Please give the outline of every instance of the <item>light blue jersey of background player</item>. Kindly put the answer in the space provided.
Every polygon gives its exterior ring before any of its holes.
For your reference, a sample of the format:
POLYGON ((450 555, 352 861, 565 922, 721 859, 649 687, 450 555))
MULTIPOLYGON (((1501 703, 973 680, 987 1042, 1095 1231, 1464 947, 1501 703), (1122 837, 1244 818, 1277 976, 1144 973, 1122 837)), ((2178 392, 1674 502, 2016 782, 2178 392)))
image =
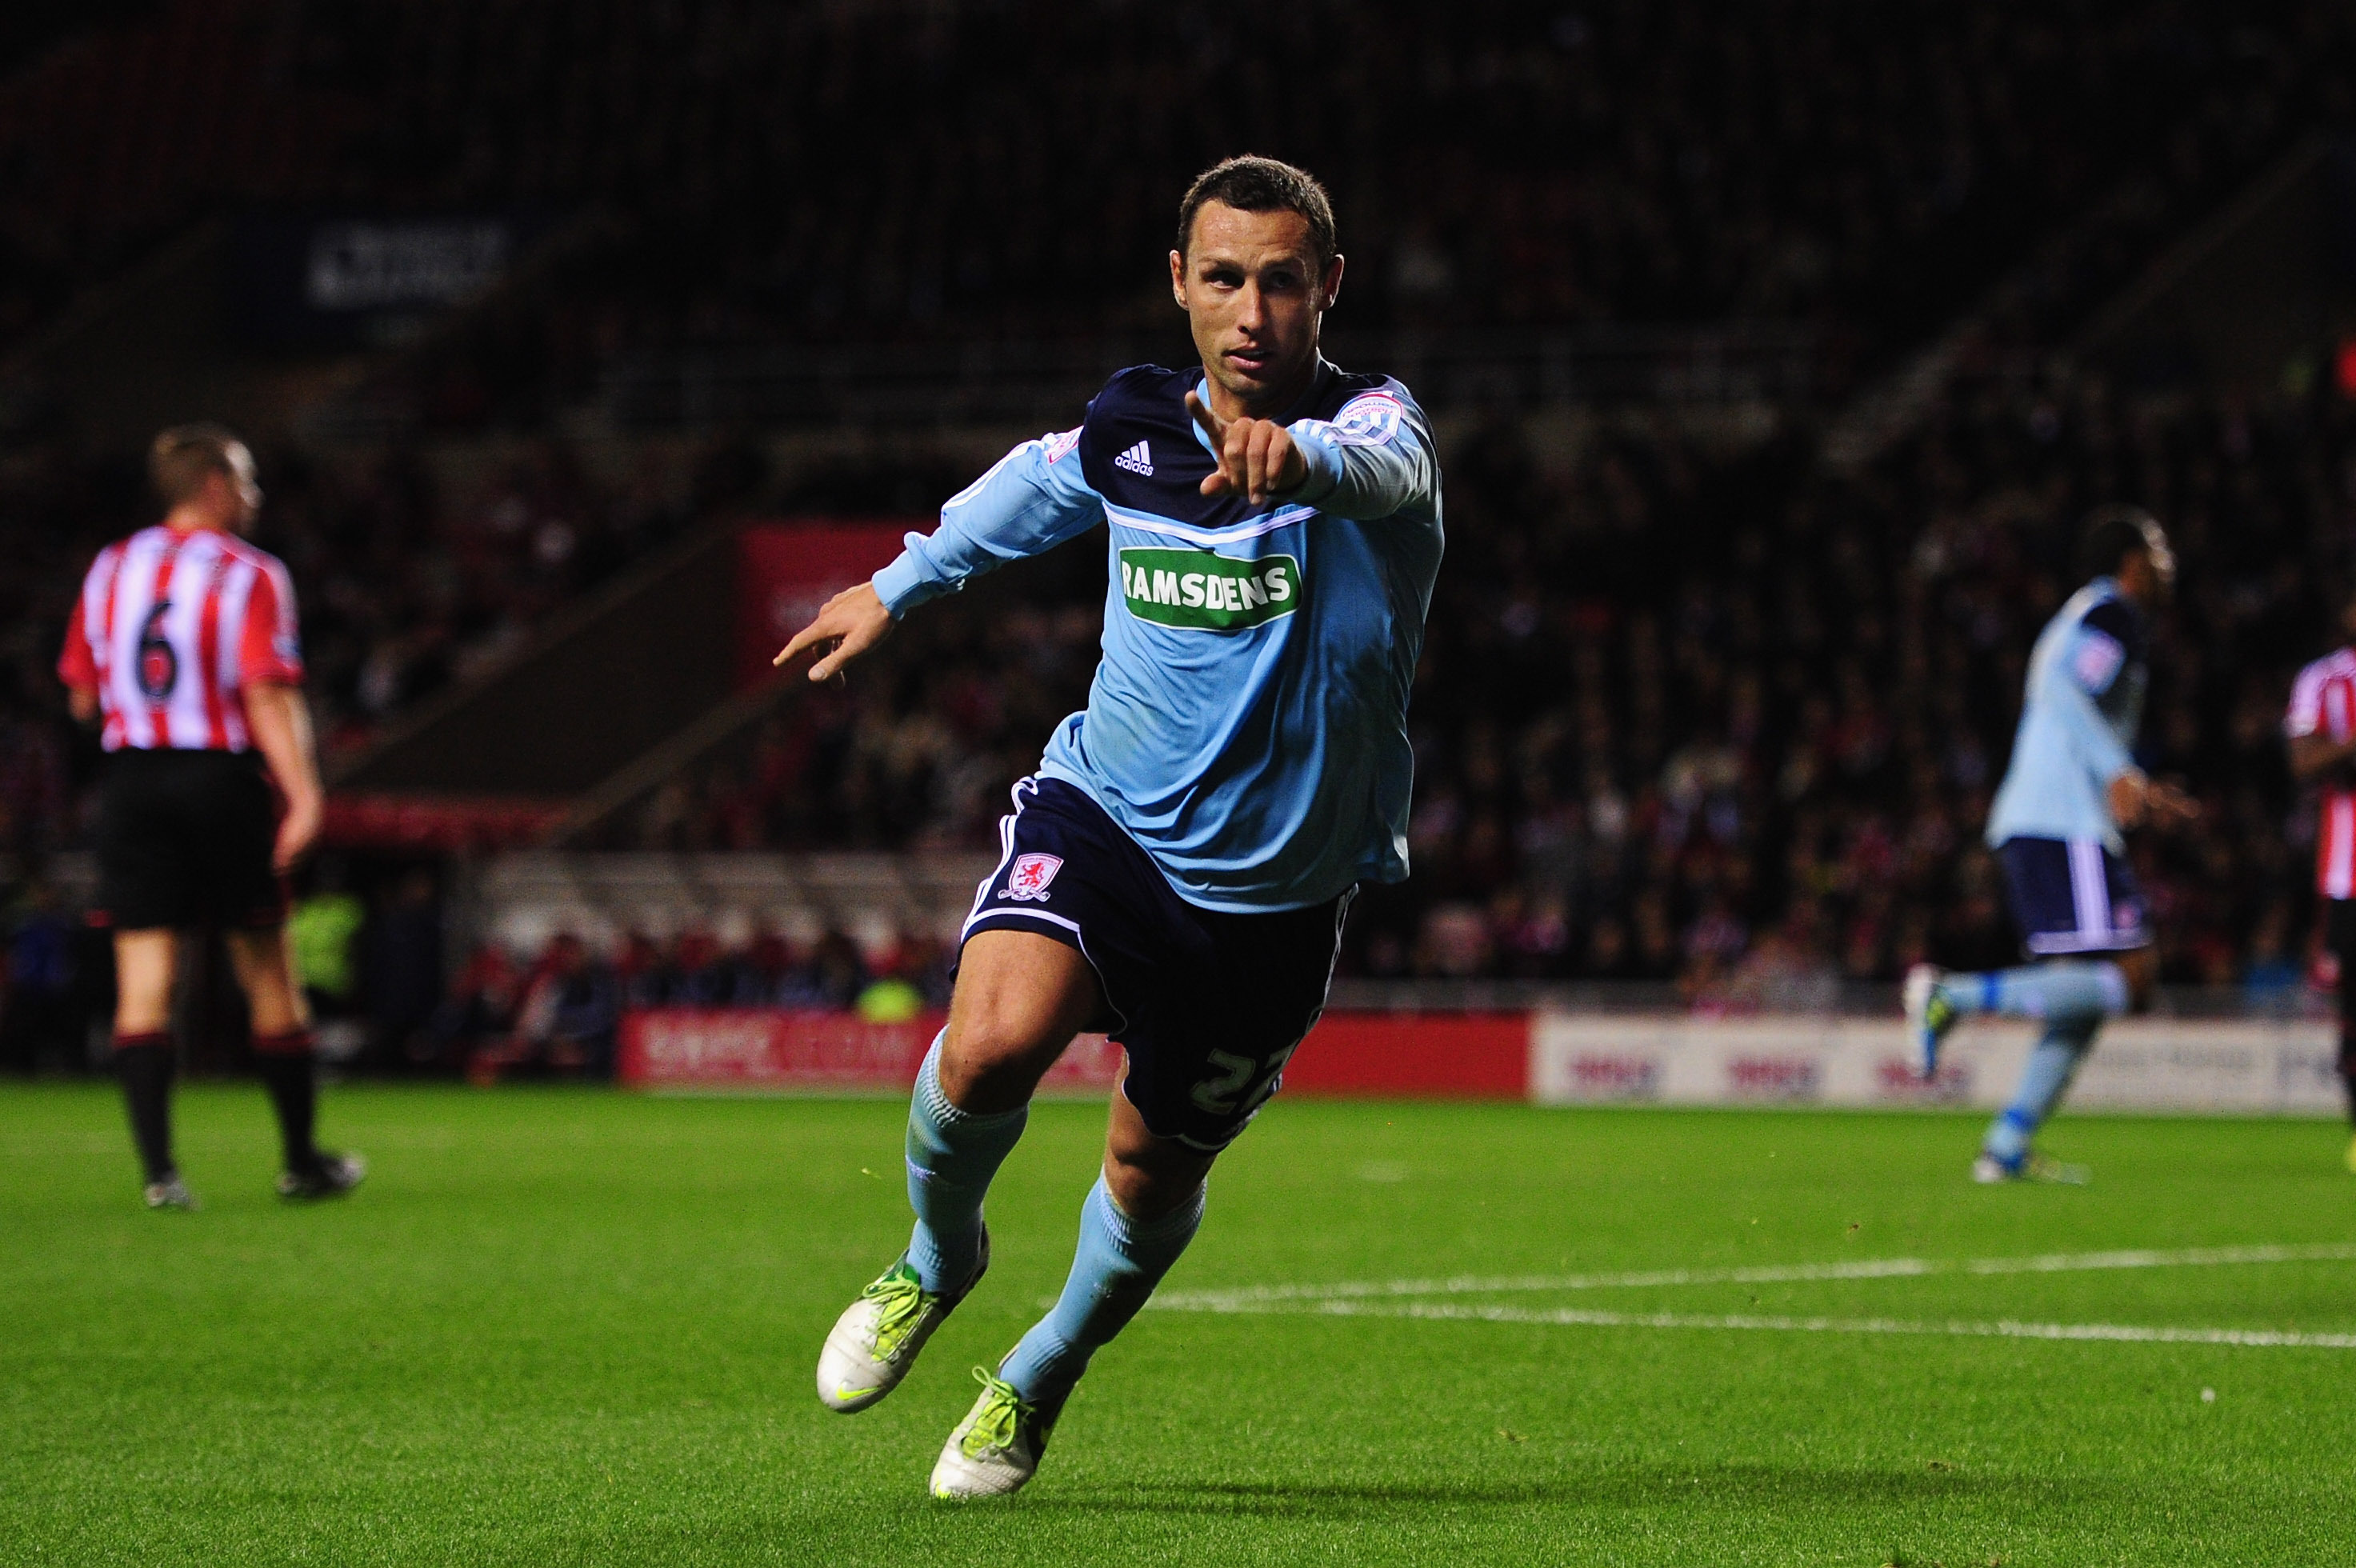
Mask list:
POLYGON ((2179 791, 2146 779, 2132 756, 2147 681, 2148 617, 2173 587, 2174 560, 2158 522, 2134 509, 2112 508, 2089 518, 2082 538, 2081 564, 2095 575, 2056 613, 2033 647, 2012 758, 1991 810, 1987 836, 2005 873, 2011 908, 2029 955, 2051 961, 1988 973, 1948 973, 1919 964, 1905 982, 1904 1004, 1926 1078, 1933 1075, 1944 1035, 1962 1016, 1985 1012, 2034 1018, 2043 1026, 2011 1100, 1987 1130, 1974 1176, 1986 1183, 2034 1176, 2083 1179, 2082 1171, 2031 1158, 2030 1138, 2056 1107, 2105 1019, 2144 1004, 2158 973, 2142 896, 2124 855, 2123 827, 2190 819, 2195 809, 2179 791))
POLYGON ((1992 848, 2016 838, 2099 842, 2116 854, 2125 847, 2107 797, 2109 782, 2135 767, 2132 756, 2148 682, 2144 617, 2114 578, 2104 575, 2081 588, 2052 618, 2033 646, 2022 709, 2008 768, 1992 804, 1986 837, 1992 848))

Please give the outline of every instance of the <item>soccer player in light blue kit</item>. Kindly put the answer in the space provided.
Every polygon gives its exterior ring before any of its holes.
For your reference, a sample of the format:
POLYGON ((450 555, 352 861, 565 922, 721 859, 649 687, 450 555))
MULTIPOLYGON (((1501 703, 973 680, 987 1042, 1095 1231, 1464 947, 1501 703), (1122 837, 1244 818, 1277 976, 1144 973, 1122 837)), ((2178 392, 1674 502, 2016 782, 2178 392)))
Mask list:
POLYGON ((2146 1006, 2158 971, 2141 894, 2124 855, 2123 828, 2189 822, 2198 809, 2175 787, 2147 778, 2131 757, 2147 682, 2148 618, 2173 589, 2174 558, 2158 523, 2140 510, 2115 507, 2095 512, 2084 529, 2081 562, 2094 576, 2068 601, 2042 631, 2030 656, 2024 705, 2008 772, 1992 805, 1986 835, 2005 870, 2013 912, 2033 964, 1990 973, 1958 973, 1920 964, 1907 976, 1903 1003, 1924 1078, 1933 1075, 1944 1036, 1963 1017, 1978 1012, 2029 1017, 2043 1026, 2013 1097, 1987 1131, 1973 1173, 1983 1184, 2026 1178, 2083 1180, 2083 1172, 2034 1155, 2030 1140, 2059 1102, 2105 1018, 2146 1006))
POLYGON ((900 617, 983 571, 1109 525, 1102 659, 1085 711, 1062 722, 1001 825, 1002 854, 965 925, 948 1024, 921 1065, 905 1144, 916 1225, 906 1251, 841 1314, 818 1361, 819 1397, 847 1414, 884 1398, 988 1266, 984 1193, 1020 1134, 1035 1084, 1079 1031, 1100 1027, 1125 1048, 1127 1071, 1113 1097, 1101 1176, 1084 1203, 1077 1251, 1060 1301, 1010 1352, 943 1449, 930 1487, 944 1498, 1004 1494, 1026 1484, 1087 1360, 1135 1315, 1196 1231, 1210 1165, 1279 1087, 1285 1063, 1322 1011, 1346 908, 1358 884, 1405 877, 1411 757, 1404 715, 1442 543, 1439 475, 1425 416, 1397 381, 1338 371, 1318 353, 1318 330, 1344 274, 1329 201, 1313 177, 1274 160, 1242 157, 1205 173, 1183 201, 1170 283, 1192 326, 1200 368, 1125 370, 1104 386, 1079 428, 1023 444, 943 508, 940 524, 865 585, 836 596, 778 657, 823 649, 809 678, 824 681, 879 641, 900 617))

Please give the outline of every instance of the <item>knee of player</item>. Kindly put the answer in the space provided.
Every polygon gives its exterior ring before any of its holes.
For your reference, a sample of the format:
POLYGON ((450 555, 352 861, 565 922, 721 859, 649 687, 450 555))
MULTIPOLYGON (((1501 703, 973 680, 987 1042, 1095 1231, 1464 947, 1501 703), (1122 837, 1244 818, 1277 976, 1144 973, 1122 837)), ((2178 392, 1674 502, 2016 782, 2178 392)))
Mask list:
POLYGON ((942 1092, 953 1106, 980 1115, 1011 1110, 1028 1101, 1040 1072, 1033 1063, 1042 1045, 1028 1033, 986 1017, 977 1021, 953 1019, 937 1068, 942 1092))

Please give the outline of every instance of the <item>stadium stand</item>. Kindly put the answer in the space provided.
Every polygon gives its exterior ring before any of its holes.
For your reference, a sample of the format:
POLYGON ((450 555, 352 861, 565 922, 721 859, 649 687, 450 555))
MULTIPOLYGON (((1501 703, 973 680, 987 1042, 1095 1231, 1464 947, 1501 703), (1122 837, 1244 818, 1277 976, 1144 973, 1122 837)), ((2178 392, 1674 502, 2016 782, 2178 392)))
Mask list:
MULTIPOLYGON (((2141 846, 2173 979, 2226 984, 2286 954, 2306 919, 2297 820, 2275 729, 2291 673, 2328 633, 2343 552, 2356 413, 2321 380, 2266 394, 2126 390, 2094 378, 1958 387, 1927 428, 1855 479, 1814 474, 1793 443, 1722 455, 1664 427, 1598 431, 1574 459, 1536 454, 1511 423, 1474 431, 1451 460, 1451 550, 1415 703, 1419 775, 1412 882, 1367 894, 1354 915, 1348 967, 1363 974, 1678 980, 1697 997, 1833 980, 1890 981, 1915 959, 2001 960, 2012 943, 1977 829, 2009 745, 2029 641, 2070 589, 2066 521, 2106 496, 2136 499, 2175 521, 2186 586, 2163 632, 2149 725, 2153 765, 2190 780, 2209 811, 2196 837, 2141 846)), ((1081 587, 1048 606, 958 605, 910 627, 891 677, 781 707, 736 748, 654 789, 595 842, 637 850, 987 847, 1008 785, 1031 768, 1044 725, 1081 702, 1093 661, 1096 601, 1081 587)))
MULTIPOLYGON (((2046 359, 2155 254, 2310 134, 2351 116, 2346 25, 2320 5, 1860 10, 1794 1, 1729 16, 1699 5, 1299 10, 1272 29, 1195 6, 1070 15, 1010 7, 302 4, 184 0, 119 9, 1 82, 0 353, 0 534, 20 567, 0 584, 0 846, 27 864, 81 843, 86 747, 59 724, 47 666, 81 560, 145 506, 127 453, 93 455, 42 392, 43 338, 91 305, 67 283, 118 277, 203 220, 330 209, 597 219, 546 266, 413 338, 365 349, 323 406, 287 405, 263 445, 270 543, 295 571, 325 735, 346 756, 425 701, 492 670, 556 609, 695 530, 798 511, 921 513, 965 477, 937 448, 785 451, 780 427, 842 424, 845 367, 880 363, 984 427, 990 388, 1033 360, 1055 406, 1111 359, 1180 349, 1153 276, 1171 191, 1210 156, 1194 105, 1333 179, 1353 266, 1340 347, 1471 359, 1435 406, 1448 439, 1451 548, 1418 695, 1417 879, 1361 904, 1344 963, 1355 974, 1650 979, 1723 1006, 1891 978, 1913 956, 1987 960, 2009 942, 1975 823, 2005 753, 2026 642, 2061 593, 2051 522, 2102 495, 2138 498, 2182 526, 2189 588, 2160 654, 2153 741, 2211 805, 2202 833, 2148 862, 2173 980, 2235 981, 2292 961, 2307 919, 2268 704, 2319 631, 2345 530, 2348 408, 2311 334, 2300 376, 2254 385, 2184 368, 2121 379, 2046 359), (1976 310, 1976 354, 1855 472, 1816 462, 1820 422, 1869 378, 1976 310), (1554 339, 1632 353, 1752 346, 1774 369, 1681 395, 1668 378, 1483 380, 1554 339), (143 92, 143 63, 173 52, 220 62, 194 99, 143 92), (1265 73, 1316 51, 1332 102, 1258 91, 1265 73), (966 125, 968 137, 917 137, 913 96, 966 125)), ((887 677, 786 703, 576 838, 575 848, 951 851, 986 844, 1004 789, 1086 686, 1096 605, 1083 560, 910 628, 887 677)), ((468 1018, 552 972, 609 999, 652 973, 794 970, 749 930, 687 958, 483 950, 459 990, 468 1018)))
MULTIPOLYGON (((1834 383, 1937 325, 2062 220, 2128 180, 2158 180, 2194 205, 2227 190, 2314 113, 2344 113, 2345 29, 2329 6, 2284 3, 2221 11, 2146 3, 1869 11, 1798 0, 1728 14, 1704 5, 1300 8, 1279 27, 1203 5, 1087 10, 871 4, 798 10, 734 5, 307 4, 178 0, 121 17, 51 51, 0 90, 0 153, 16 173, 2 328, 21 336, 64 297, 64 279, 107 275, 205 212, 352 203, 387 211, 612 209, 617 232, 523 311, 491 314, 456 349, 413 365, 416 414, 439 426, 539 425, 623 353, 827 342, 1053 340, 1163 327, 1148 259, 1163 249, 1168 191, 1241 136, 1325 170, 1352 221, 1355 325, 1448 328, 1774 318, 1815 324, 1834 383), (1263 91, 1264 81, 1312 58, 1333 102, 1263 91), (152 91, 155 60, 217 59, 219 70, 175 74, 184 90, 152 91)), ((2132 253, 2090 259, 2114 281, 2132 253)))

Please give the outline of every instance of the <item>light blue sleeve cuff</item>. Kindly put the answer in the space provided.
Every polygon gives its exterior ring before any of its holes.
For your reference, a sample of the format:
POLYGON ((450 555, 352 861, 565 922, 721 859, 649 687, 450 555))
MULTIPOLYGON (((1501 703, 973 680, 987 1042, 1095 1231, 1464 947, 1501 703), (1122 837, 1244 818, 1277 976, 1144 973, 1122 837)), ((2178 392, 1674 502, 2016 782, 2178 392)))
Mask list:
POLYGON ((1299 421, 1287 428, 1309 471, 1303 484, 1276 499, 1298 504, 1313 504, 1331 495, 1340 485, 1345 472, 1338 446, 1322 434, 1310 427, 1312 422, 1299 421))
POLYGON ((896 619, 909 610, 945 592, 944 586, 928 579, 917 553, 923 537, 912 532, 905 537, 906 549, 890 564, 874 574, 870 582, 887 611, 896 619))

